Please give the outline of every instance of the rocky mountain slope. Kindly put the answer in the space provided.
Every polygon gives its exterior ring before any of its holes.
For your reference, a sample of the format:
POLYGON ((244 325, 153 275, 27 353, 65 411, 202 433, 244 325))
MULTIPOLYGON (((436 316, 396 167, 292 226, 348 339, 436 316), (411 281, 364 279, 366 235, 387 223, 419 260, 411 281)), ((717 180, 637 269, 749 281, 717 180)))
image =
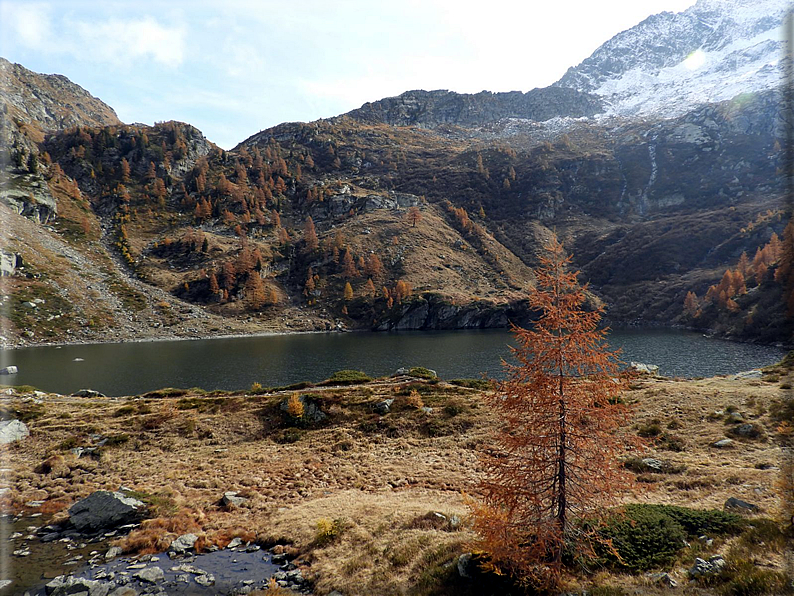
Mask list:
POLYGON ((603 111, 601 101, 592 95, 571 89, 550 87, 526 92, 493 93, 485 91, 475 94, 460 94, 444 90, 428 91, 408 91, 399 96, 368 103, 345 115, 365 123, 383 123, 396 126, 413 126, 431 128, 446 124, 466 127, 477 126, 507 118, 518 118, 542 122, 553 118, 566 117, 570 118, 591 117, 603 111))
POLYGON ((668 117, 681 115, 697 104, 729 100, 741 94, 775 89, 780 83, 779 62, 783 53, 782 20, 790 5, 784 0, 699 0, 694 6, 680 13, 665 12, 649 17, 638 25, 613 37, 579 65, 571 68, 555 85, 597 95, 605 101, 608 114, 628 116, 647 115, 668 117))
MULTIPOLYGON (((120 330, 164 336, 331 328, 422 329, 489 327, 530 320, 525 301, 539 245, 554 231, 562 237, 591 286, 593 303, 605 302, 612 322, 699 325, 682 311, 689 291, 702 298, 745 253, 751 257, 782 231, 777 92, 760 78, 744 77, 743 62, 720 61, 724 80, 750 85, 751 93, 703 104, 700 95, 685 96, 667 116, 621 117, 619 101, 599 89, 638 70, 653 73, 642 93, 651 93, 665 69, 677 68, 694 46, 710 53, 767 46, 757 40, 773 31, 779 15, 772 0, 768 18, 755 6, 739 0, 721 9, 703 0, 685 13, 656 15, 607 43, 554 87, 530 92, 464 95, 443 91, 414 91, 368 104, 343 116, 314 122, 283 124, 252 136, 230 151, 220 150, 189 124, 170 122, 150 126, 118 124, 111 109, 60 78, 37 76, 19 66, 5 67, 15 90, 3 95, 4 112, 19 114, 7 127, 23 140, 9 148, 3 197, 13 211, 52 226, 16 226, 27 231, 8 244, 25 262, 54 234, 105 273, 99 293, 108 293, 110 275, 119 279, 121 302, 71 299, 84 291, 77 280, 58 282, 58 271, 40 258, 35 272, 12 277, 18 296, 59 295, 74 306, 71 318, 43 320, 14 298, 7 304, 8 343, 48 341, 70 337, 111 339, 120 330), (53 119, 53 102, 75 113, 68 118, 53 119), (144 321, 137 328, 118 321, 144 321)), ((791 332, 785 325, 771 326, 768 305, 763 334, 744 322, 762 319, 755 291, 736 303, 744 336, 786 342, 791 332)), ((767 277, 747 274, 747 289, 773 284, 778 261, 766 254, 767 277)), ((693 88, 710 85, 706 70, 693 88)))

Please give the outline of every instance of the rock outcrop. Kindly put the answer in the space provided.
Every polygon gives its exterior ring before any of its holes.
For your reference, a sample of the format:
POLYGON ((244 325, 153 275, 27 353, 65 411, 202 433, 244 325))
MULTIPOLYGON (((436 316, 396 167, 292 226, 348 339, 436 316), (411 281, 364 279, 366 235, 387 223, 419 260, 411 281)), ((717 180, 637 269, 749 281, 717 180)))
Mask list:
POLYGON ((83 533, 95 533, 103 530, 110 529, 123 525, 137 522, 141 517, 145 508, 145 503, 119 492, 97 491, 76 503, 69 509, 71 523, 77 530, 83 533))

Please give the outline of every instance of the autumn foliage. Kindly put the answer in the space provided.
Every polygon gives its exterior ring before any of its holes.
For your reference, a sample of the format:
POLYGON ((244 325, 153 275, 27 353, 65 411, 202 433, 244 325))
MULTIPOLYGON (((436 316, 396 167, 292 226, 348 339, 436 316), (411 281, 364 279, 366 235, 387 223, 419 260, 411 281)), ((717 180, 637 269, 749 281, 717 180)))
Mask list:
POLYGON ((474 506, 475 527, 496 570, 541 588, 555 587, 562 572, 564 552, 587 552, 589 542, 581 535, 580 522, 603 510, 630 481, 626 471, 619 466, 618 456, 632 439, 616 437, 616 430, 627 419, 628 409, 617 400, 625 384, 619 378, 617 353, 609 350, 605 340, 606 330, 597 328, 602 311, 585 311, 586 288, 577 283, 577 273, 567 270, 571 259, 556 238, 548 244, 546 254, 540 258, 541 267, 536 270, 537 288, 530 296, 530 304, 540 315, 533 329, 513 328, 517 345, 512 352, 518 364, 506 364, 508 379, 497 384, 497 390, 486 398, 501 422, 490 449, 482 458, 484 473, 479 487, 484 501, 474 506))

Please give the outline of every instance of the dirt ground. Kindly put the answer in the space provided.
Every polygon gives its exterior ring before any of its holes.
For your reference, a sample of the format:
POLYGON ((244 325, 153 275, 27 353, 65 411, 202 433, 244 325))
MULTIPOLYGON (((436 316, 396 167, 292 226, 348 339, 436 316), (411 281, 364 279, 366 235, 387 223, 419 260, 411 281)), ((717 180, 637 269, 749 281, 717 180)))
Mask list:
MULTIPOLYGON (((6 409, 26 420, 32 435, 7 449, 11 491, 4 496, 6 505, 20 511, 31 501, 45 501, 38 510, 64 515, 63 509, 95 490, 126 487, 145 495, 155 515, 178 521, 139 538, 137 547, 164 548, 180 531, 198 527, 210 542, 240 531, 254 532, 262 542, 282 544, 297 555, 317 594, 385 594, 428 593, 435 572, 472 547, 475 537, 469 528, 467 494, 475 497, 479 454, 498 422, 485 406, 479 390, 399 376, 352 387, 313 387, 300 390, 328 416, 315 426, 289 426, 280 407, 293 391, 192 394, 157 393, 125 398, 83 398, 10 392, 2 397, 6 409), (248 501, 231 511, 217 505, 224 491, 238 491, 248 501), (395 399, 389 414, 379 416, 372 407, 385 398, 395 399), (72 449, 96 447, 103 438, 109 440, 91 456, 77 457, 72 449)), ((714 378, 698 380, 645 378, 634 381, 623 398, 634 406, 634 420, 624 431, 648 436, 649 449, 640 456, 661 460, 664 472, 637 470, 637 491, 624 497, 624 502, 646 502, 722 509, 727 498, 736 497, 759 506, 762 516, 775 517, 781 512, 780 470, 781 454, 769 408, 790 393, 786 379, 770 373, 759 379, 714 378), (741 420, 758 431, 756 438, 743 438, 732 433, 741 420), (712 444, 730 436, 732 443, 719 449, 712 444)), ((595 581, 618 585, 632 593, 656 593, 644 576, 602 576, 570 579, 585 586, 595 581)), ((680 583, 687 584, 684 567, 671 570, 680 583)), ((782 567, 780 556, 771 553, 765 565, 782 567)), ((684 586, 685 593, 706 593, 697 588, 684 586)))

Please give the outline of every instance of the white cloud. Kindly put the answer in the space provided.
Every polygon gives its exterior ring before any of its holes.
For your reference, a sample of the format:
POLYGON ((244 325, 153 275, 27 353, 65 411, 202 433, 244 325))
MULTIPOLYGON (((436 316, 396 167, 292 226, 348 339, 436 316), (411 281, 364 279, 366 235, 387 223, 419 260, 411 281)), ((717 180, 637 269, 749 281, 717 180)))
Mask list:
POLYGON ((4 42, 12 44, 16 43, 29 48, 38 48, 50 39, 50 30, 49 5, 41 3, 0 3, 0 20, 4 42))
POLYGON ((66 29, 75 31, 76 37, 69 46, 69 50, 81 59, 105 61, 120 63, 127 62, 140 58, 150 57, 164 66, 173 67, 179 66, 184 61, 186 33, 184 27, 170 27, 162 25, 149 16, 140 19, 132 20, 113 19, 98 23, 79 22, 67 23, 66 29))

